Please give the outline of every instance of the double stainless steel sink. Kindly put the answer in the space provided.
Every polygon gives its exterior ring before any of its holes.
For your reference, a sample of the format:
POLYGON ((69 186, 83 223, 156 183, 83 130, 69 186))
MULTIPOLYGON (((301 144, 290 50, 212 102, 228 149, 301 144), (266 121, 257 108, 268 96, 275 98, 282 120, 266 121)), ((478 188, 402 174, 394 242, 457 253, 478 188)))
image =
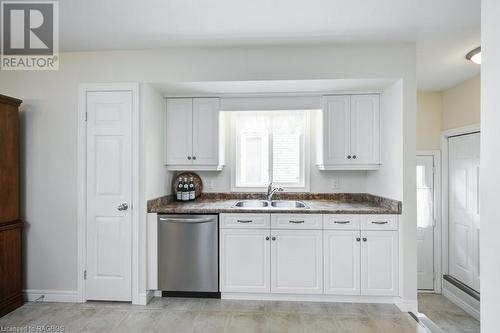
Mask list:
POLYGON ((233 206, 240 208, 275 208, 306 209, 310 208, 302 201, 288 200, 274 200, 270 201, 264 200, 243 200, 238 202, 233 206))

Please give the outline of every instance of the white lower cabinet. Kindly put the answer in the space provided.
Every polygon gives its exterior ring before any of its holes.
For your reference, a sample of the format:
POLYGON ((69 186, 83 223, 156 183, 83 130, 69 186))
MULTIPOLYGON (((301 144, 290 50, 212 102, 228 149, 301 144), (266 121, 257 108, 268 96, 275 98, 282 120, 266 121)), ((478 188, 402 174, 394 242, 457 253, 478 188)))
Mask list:
POLYGON ((361 247, 361 294, 363 295, 394 296, 398 294, 398 231, 361 231, 362 238, 361 247))
MULTIPOLYGON (((222 223, 220 231, 220 292, 227 292, 289 294, 312 294, 367 296, 398 296, 398 252, 399 248, 397 215, 391 223, 370 223, 369 230, 363 229, 363 224, 353 223, 348 226, 344 223, 336 225, 335 221, 346 220, 345 216, 340 219, 332 219, 332 215, 324 215, 325 224, 328 218, 334 221, 324 230, 294 229, 273 229, 272 225, 264 229, 259 225, 252 226, 249 222, 245 230, 238 224, 222 223)), ((221 220, 229 219, 250 220, 251 214, 221 214, 221 220)), ((360 216, 370 221, 381 222, 374 216, 360 216)), ((258 214, 267 221, 274 219, 268 214, 258 214)), ((295 218, 292 214, 286 218, 295 218)))
POLYGON ((220 229, 220 292, 249 292, 266 293, 270 292, 270 230, 248 229, 220 229))
POLYGON ((360 295, 360 254, 360 231, 346 230, 329 230, 324 232, 324 293, 336 295, 360 295))
POLYGON ((271 293, 308 294, 320 294, 323 292, 322 277, 322 230, 272 230, 271 235, 272 239, 271 244, 271 293))

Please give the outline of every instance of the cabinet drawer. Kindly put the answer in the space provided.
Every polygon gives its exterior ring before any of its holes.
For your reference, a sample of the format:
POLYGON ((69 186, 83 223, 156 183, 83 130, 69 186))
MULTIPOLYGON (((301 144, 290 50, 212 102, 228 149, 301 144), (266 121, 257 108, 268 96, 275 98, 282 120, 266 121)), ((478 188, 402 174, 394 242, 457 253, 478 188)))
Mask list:
POLYGON ((359 230, 360 226, 359 219, 360 221, 360 215, 346 215, 328 214, 324 216, 324 229, 337 230, 359 230))
POLYGON ((274 229, 322 229, 322 214, 271 214, 271 227, 274 229))
POLYGON ((220 229, 229 228, 233 228, 270 229, 270 214, 220 214, 220 229))
POLYGON ((398 215, 365 215, 361 217, 361 230, 398 230, 398 215))

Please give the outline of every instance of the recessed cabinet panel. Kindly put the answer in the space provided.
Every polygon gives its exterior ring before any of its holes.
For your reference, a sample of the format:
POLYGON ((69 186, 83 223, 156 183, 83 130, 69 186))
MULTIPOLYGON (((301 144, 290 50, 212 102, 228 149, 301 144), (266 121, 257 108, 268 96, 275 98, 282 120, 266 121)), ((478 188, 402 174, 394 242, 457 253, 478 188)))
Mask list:
POLYGON ((324 133, 324 144, 325 150, 324 152, 325 164, 350 164, 350 160, 346 158, 349 154, 350 140, 350 96, 327 96, 324 101, 324 117, 323 119, 325 128, 324 133))
POLYGON ((361 295, 395 296, 398 292, 398 231, 361 231, 361 295))
POLYGON ((307 294, 321 294, 323 291, 323 286, 322 239, 322 231, 318 230, 272 230, 271 235, 271 293, 278 293, 307 294))
POLYGON ((360 231, 334 230, 336 231, 324 231, 324 294, 347 295, 360 295, 360 231))
POLYGON ((193 164, 198 165, 217 165, 219 161, 219 136, 215 134, 219 133, 219 115, 220 103, 218 98, 195 98, 193 101, 193 154, 193 164))
POLYGON ((351 144, 350 148, 351 160, 353 164, 379 164, 379 123, 380 119, 379 110, 379 95, 356 95, 351 97, 351 144))
POLYGON ((193 115, 192 111, 193 103, 191 98, 176 98, 172 99, 167 99, 166 134, 167 145, 166 154, 166 163, 169 165, 183 165, 192 164, 192 135, 193 115))
POLYGON ((220 288, 221 292, 270 292, 270 239, 269 230, 248 229, 244 230, 230 229, 220 229, 220 288))

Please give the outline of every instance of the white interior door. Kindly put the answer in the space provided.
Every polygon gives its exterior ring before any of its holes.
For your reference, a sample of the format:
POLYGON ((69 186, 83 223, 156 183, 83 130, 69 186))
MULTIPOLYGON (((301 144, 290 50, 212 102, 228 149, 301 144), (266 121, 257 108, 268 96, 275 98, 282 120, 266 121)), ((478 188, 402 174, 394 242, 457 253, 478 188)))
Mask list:
POLYGON ((418 282, 418 289, 425 290, 434 290, 434 224, 434 156, 430 155, 418 155, 416 159, 417 195, 417 254, 418 262, 417 266, 418 282))
POLYGON ((449 274, 479 292, 479 177, 479 161, 480 133, 476 133, 449 138, 448 146, 449 150, 449 265, 449 274))
POLYGON ((98 92, 87 92, 86 99, 87 125, 87 188, 86 255, 86 279, 85 288, 87 300, 131 301, 131 211, 126 206, 131 205, 132 175, 132 106, 133 100, 131 91, 100 91, 98 92))

